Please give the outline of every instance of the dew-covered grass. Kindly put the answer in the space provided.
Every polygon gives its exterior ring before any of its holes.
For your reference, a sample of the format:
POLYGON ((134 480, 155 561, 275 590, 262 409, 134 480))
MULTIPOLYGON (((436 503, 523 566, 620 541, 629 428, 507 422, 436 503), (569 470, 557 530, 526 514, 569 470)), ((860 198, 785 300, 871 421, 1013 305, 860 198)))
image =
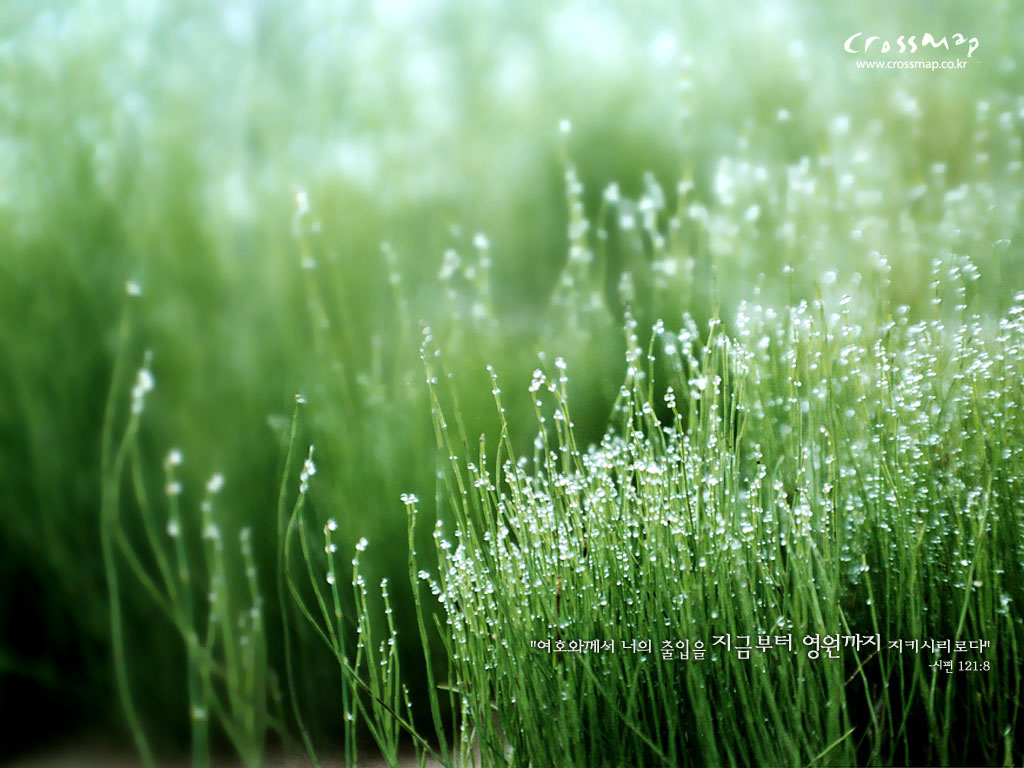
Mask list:
MULTIPOLYGON (((478 738, 485 763, 542 765, 1011 763, 1020 722, 1020 616, 1012 607, 1021 597, 1022 426, 1017 381, 1024 363, 1024 294, 1004 318, 987 329, 977 318, 954 322, 894 320, 868 332, 853 309, 830 314, 822 302, 800 305, 775 318, 761 307, 744 307, 734 336, 716 324, 700 335, 692 325, 675 334, 658 323, 650 345, 642 345, 630 322, 627 375, 606 437, 588 449, 575 441, 564 360, 533 375, 541 428, 532 451, 519 457, 506 437, 465 464, 455 462, 447 482, 454 522, 437 528, 439 572, 419 574, 445 607, 449 667, 461 709, 463 742, 478 738), (993 675, 952 675, 933 666, 935 653, 891 650, 890 639, 990 640, 979 660, 993 675), (539 651, 536 643, 642 639, 653 643, 648 651, 539 651), (831 634, 842 638, 835 660, 802 638, 831 634), (704 660, 680 660, 679 641, 704 643, 704 660), (748 658, 712 638, 747 636, 748 658), (881 636, 881 646, 845 645, 854 636, 881 636), (652 372, 657 358, 666 360, 661 387, 652 372)), ((434 400, 441 442, 449 450, 462 439, 434 400)), ((428 371, 439 365, 427 346, 428 371)))
POLYGON ((1020 763, 1021 441, 1020 406, 1024 102, 1017 79, 1024 15, 1011 3, 816 8, 789 0, 744 15, 707 2, 546 4, 239 2, 219 3, 9 2, 0 13, 0 462, 0 720, 18 723, 0 755, 98 730, 154 759, 187 751, 197 765, 225 753, 256 766, 270 749, 400 761, 413 749, 438 761, 526 765, 1020 763), (858 71, 841 44, 858 30, 884 35, 964 32, 981 40, 966 71, 858 71), (991 665, 987 671, 937 671, 933 653, 843 648, 840 659, 808 659, 805 634, 990 641, 986 651, 940 656, 991 665), (547 654, 537 641, 651 639, 650 653, 547 654), (791 635, 794 647, 738 657, 710 640, 723 635, 791 635), (663 640, 706 642, 704 660, 662 660, 663 640))

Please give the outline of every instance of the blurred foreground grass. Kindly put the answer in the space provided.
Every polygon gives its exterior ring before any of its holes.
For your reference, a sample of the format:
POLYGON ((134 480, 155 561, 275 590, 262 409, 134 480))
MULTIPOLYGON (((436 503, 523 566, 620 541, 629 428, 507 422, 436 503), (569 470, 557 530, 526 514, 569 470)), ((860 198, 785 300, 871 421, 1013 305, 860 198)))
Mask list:
MULTIPOLYGON (((301 441, 316 444, 319 480, 311 489, 311 514, 339 521, 338 547, 347 552, 363 536, 375 543, 362 564, 371 583, 390 576, 400 631, 415 636, 400 493, 414 492, 429 516, 439 493, 434 433, 418 350, 424 321, 446 354, 469 435, 497 435, 487 363, 509 383, 505 406, 521 450, 532 444, 532 402, 525 388, 540 352, 569 361, 577 440, 586 445, 603 436, 624 375, 623 302, 644 326, 689 312, 700 328, 717 316, 732 330, 739 302, 753 297, 776 309, 819 297, 833 308, 848 294, 865 308, 865 325, 977 311, 993 325, 1021 288, 1022 99, 1018 70, 1024 15, 1011 3, 945 3, 909 10, 875 2, 850 11, 777 1, 748 16, 706 3, 402 4, 93 2, 9 3, 0 12, 0 500, 0 628, 0 721, 13 725, 2 749, 13 751, 77 730, 121 728, 111 675, 106 586, 99 551, 100 435, 126 301, 134 316, 123 360, 130 372, 150 349, 154 382, 139 431, 140 456, 153 499, 163 498, 162 464, 170 449, 180 450, 183 522, 198 542, 201 492, 214 472, 226 478, 217 505, 227 541, 249 526, 263 591, 273 594, 278 543, 275 508, 295 393, 308 401, 301 441), (858 71, 841 42, 860 30, 881 35, 963 32, 982 41, 967 70, 943 72, 858 71)), ((138 698, 147 727, 172 748, 184 738, 188 717, 182 648, 139 585, 126 574, 121 581, 129 669, 144 670, 138 698)), ((299 697, 315 732, 330 732, 340 709, 311 636, 297 641, 299 697)), ((271 668, 283 668, 280 634, 267 630, 271 668)), ((139 545, 145 533, 126 508, 127 536, 139 545)), ((281 621, 268 599, 266 625, 281 621)), ((423 689, 412 662, 410 687, 423 689)))

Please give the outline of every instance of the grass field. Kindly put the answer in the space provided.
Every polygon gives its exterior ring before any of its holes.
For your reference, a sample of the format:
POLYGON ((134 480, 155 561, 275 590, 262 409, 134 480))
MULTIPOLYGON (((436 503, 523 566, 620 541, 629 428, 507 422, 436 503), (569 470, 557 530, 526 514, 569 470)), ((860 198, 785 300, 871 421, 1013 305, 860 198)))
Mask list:
POLYGON ((1024 491, 1024 92, 1019 88, 1024 14, 1010 2, 829 7, 779 0, 746 14, 707 3, 481 3, 157 2, 6 3, 0 11, 0 634, 0 760, 99 739, 143 760, 262 764, 270 753, 332 763, 408 762, 412 753, 446 765, 1019 764, 1024 758, 1021 705, 1024 491), (959 62, 961 69, 871 69, 864 62, 959 62), (897 40, 929 33, 948 45, 901 52, 897 40), (588 642, 589 653, 548 651, 546 642, 588 642))

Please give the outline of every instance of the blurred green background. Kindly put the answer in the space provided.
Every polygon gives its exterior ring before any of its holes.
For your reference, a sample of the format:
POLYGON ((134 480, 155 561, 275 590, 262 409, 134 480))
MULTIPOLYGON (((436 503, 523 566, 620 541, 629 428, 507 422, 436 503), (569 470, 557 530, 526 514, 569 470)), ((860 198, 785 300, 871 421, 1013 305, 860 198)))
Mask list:
MULTIPOLYGON (((577 424, 588 442, 600 436, 622 378, 622 286, 642 326, 689 312, 701 325, 719 309, 726 322, 756 290, 768 305, 850 292, 877 304, 880 320, 900 304, 919 317, 930 311, 932 262, 968 254, 981 271, 970 298, 995 317, 1024 282, 1018 245, 1021 233, 1024 5, 1003 2, 817 4, 783 0, 729 11, 712 2, 352 2, 83 0, 75 3, 8 1, 0 9, 0 581, 0 756, 94 732, 124 738, 110 665, 106 589, 99 552, 100 434, 125 305, 134 305, 126 366, 133 372, 150 349, 156 386, 144 412, 141 439, 155 489, 167 450, 182 451, 183 505, 197 527, 200 490, 215 471, 227 478, 219 506, 234 530, 252 526, 261 582, 269 595, 274 586, 275 512, 285 436, 297 392, 307 398, 302 439, 317 445, 316 515, 338 519, 343 550, 366 535, 368 582, 391 577, 401 633, 413 633, 406 573, 404 491, 434 510, 436 457, 420 354, 421 322, 430 325, 454 376, 471 434, 495 431, 488 362, 500 372, 511 422, 532 435, 527 385, 539 351, 569 359, 577 424), (981 41, 966 70, 861 71, 841 46, 856 31, 882 36, 964 33, 981 41), (139 298, 125 296, 128 280, 142 288, 139 298)), ((172 750, 187 733, 182 647, 136 583, 123 579, 129 661, 146 671, 139 698, 147 726, 172 750)), ((337 718, 337 696, 312 640, 300 676, 307 715, 321 733, 337 718)), ((927 58, 965 57, 964 49, 927 58)))

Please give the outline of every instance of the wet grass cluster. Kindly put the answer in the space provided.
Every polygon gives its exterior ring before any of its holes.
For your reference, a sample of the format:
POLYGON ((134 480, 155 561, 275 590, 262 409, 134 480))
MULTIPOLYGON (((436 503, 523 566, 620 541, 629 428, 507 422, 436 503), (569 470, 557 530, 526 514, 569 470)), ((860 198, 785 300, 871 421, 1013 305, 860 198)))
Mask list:
MULTIPOLYGON (((448 664, 462 715, 462 748, 477 738, 487 764, 621 765, 1011 763, 1020 722, 1020 616, 1012 607, 1021 597, 1022 426, 1015 386, 1024 363, 1024 294, 997 326, 986 328, 978 321, 892 321, 868 332, 847 302, 831 314, 820 300, 771 319, 762 307, 746 307, 734 337, 714 323, 707 334, 671 333, 658 323, 649 347, 630 334, 627 375, 606 437, 588 449, 574 440, 564 361, 533 376, 541 429, 532 451, 519 458, 504 432, 497 446, 453 467, 448 487, 455 528, 438 529, 439 575, 421 574, 446 608, 448 664), (968 655, 892 649, 890 640, 967 641, 990 640, 992 646, 968 655), (833 654, 803 639, 830 635, 880 637, 873 647, 847 641, 833 654), (998 675, 947 673, 934 662, 944 656, 958 666, 969 657, 998 675), (552 645, 614 640, 619 651, 551 652, 552 645), (652 642, 645 651, 622 648, 640 638, 652 642), (665 360, 662 386, 653 373, 657 359, 665 360), (746 637, 747 655, 731 646, 746 637)), ((442 446, 451 452, 468 437, 449 425, 435 400, 442 446)))

